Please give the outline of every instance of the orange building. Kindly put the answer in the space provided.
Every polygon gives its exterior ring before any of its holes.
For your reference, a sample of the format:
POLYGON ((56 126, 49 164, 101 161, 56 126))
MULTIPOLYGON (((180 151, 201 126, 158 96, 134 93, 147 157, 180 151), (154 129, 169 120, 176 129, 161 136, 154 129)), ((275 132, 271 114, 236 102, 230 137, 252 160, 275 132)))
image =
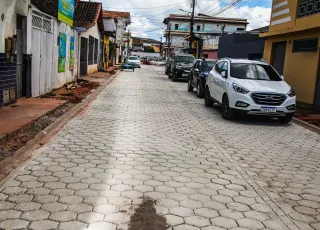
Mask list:
POLYGON ((295 89, 297 96, 297 100, 302 103, 320 106, 320 56, 319 52, 320 42, 320 0, 273 0, 272 12, 271 16, 269 32, 260 34, 260 37, 266 37, 264 53, 264 59, 273 65, 279 73, 284 75, 285 80, 295 89))

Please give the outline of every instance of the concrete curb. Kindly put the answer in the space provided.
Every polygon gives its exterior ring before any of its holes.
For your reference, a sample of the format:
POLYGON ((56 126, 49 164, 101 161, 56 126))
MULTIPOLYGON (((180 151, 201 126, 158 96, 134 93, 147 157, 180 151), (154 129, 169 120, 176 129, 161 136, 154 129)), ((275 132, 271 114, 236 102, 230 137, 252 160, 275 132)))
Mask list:
POLYGON ((0 189, 4 184, 4 183, 14 177, 21 168, 26 167, 24 166, 39 154, 37 150, 45 144, 49 143, 52 138, 72 119, 75 117, 95 100, 102 90, 116 78, 121 71, 118 71, 114 74, 101 85, 91 94, 87 97, 80 103, 76 105, 72 108, 66 113, 60 117, 58 119, 36 135, 33 139, 26 143, 26 145, 20 148, 13 156, 8 158, 4 160, 0 163, 0 167, 3 165, 9 165, 17 161, 19 165, 17 167, 9 168, 10 173, 4 178, 0 182, 0 189), (23 158, 24 155, 27 158, 23 158))
POLYGON ((309 130, 318 134, 320 134, 320 128, 314 125, 308 123, 297 118, 293 118, 293 122, 296 124, 301 126, 309 130))

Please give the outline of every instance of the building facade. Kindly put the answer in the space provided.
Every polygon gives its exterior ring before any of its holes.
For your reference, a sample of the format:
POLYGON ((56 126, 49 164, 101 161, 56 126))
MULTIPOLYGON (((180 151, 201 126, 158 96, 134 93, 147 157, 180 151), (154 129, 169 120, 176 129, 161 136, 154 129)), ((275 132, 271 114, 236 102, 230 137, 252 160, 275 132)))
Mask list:
MULTIPOLYGON (((238 31, 246 31, 247 25, 248 23, 246 19, 227 18, 213 17, 205 15, 199 15, 194 18, 194 33, 197 38, 192 51, 195 56, 201 56, 203 55, 207 57, 216 58, 217 56, 219 37, 224 34, 231 33, 238 31)), ((163 23, 167 25, 164 37, 166 37, 166 42, 164 46, 166 56, 170 56, 175 53, 183 52, 187 52, 189 49, 189 42, 187 38, 190 34, 190 22, 191 18, 188 16, 175 14, 171 14, 170 16, 164 19, 163 23)))
POLYGON ((30 21, 28 25, 28 17, 31 11, 29 10, 30 1, 0 0, 0 14, 1 18, 0 23, 0 107, 16 102, 17 97, 24 96, 31 96, 31 66, 31 30, 30 21))
POLYGON ((231 34, 220 37, 219 41, 218 58, 230 57, 231 58, 242 58, 254 60, 263 59, 265 39, 259 37, 259 34, 243 33, 238 34, 238 33, 231 34))
POLYGON ((269 32, 260 34, 260 36, 266 38, 264 53, 264 59, 273 65, 279 73, 284 75, 285 80, 295 89, 297 96, 297 100, 305 104, 320 106, 320 54, 319 49, 320 45, 319 41, 320 37, 320 2, 317 0, 293 0, 289 1, 283 0, 274 0, 273 3, 269 32))
POLYGON ((114 64, 118 64, 124 61, 125 54, 125 39, 123 39, 128 25, 131 24, 130 13, 128 12, 107 11, 106 11, 103 11, 103 19, 115 19, 116 26, 115 39, 112 49, 116 50, 115 51, 114 64))

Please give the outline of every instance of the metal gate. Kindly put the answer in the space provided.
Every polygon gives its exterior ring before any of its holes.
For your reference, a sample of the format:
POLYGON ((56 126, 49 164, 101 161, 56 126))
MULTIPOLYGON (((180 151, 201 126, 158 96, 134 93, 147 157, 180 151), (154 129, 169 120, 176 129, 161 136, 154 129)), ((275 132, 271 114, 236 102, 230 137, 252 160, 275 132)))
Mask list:
POLYGON ((286 46, 287 42, 286 41, 282 42, 274 43, 273 48, 273 55, 272 64, 274 68, 278 71, 278 73, 282 75, 284 70, 285 59, 286 51, 286 46))
POLYGON ((81 37, 81 45, 80 62, 80 75, 87 75, 87 69, 88 55, 87 51, 88 47, 88 39, 86 38, 81 37))
POLYGON ((32 69, 32 96, 35 97, 46 93, 52 91, 52 76, 53 54, 54 35, 53 32, 53 19, 49 16, 37 11, 33 10, 32 21, 32 69))

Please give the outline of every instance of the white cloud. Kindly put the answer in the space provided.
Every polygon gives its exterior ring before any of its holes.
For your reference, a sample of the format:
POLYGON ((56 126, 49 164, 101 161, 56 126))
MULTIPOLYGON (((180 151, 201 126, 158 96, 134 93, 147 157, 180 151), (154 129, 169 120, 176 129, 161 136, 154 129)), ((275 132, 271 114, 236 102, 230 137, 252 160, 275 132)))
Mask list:
MULTIPOLYGON (((157 0, 118 0, 114 1, 106 0, 94 0, 103 3, 104 10, 125 11, 130 12, 132 23, 128 28, 132 32, 134 36, 147 37, 158 39, 163 35, 164 28, 163 19, 171 13, 176 13, 185 14, 181 11, 179 11, 180 8, 187 11, 191 11, 190 0, 157 0)), ((237 8, 230 9, 217 16, 226 17, 237 17, 237 18, 245 16, 249 20, 248 30, 268 25, 269 24, 271 9, 264 7, 258 5, 252 8, 248 7, 246 2, 250 0, 246 0, 237 8)), ((220 10, 220 3, 228 4, 233 0, 197 0, 198 4, 196 8, 196 13, 205 13, 211 15, 220 10)), ((261 0, 264 1, 272 1, 270 0, 261 0)))

